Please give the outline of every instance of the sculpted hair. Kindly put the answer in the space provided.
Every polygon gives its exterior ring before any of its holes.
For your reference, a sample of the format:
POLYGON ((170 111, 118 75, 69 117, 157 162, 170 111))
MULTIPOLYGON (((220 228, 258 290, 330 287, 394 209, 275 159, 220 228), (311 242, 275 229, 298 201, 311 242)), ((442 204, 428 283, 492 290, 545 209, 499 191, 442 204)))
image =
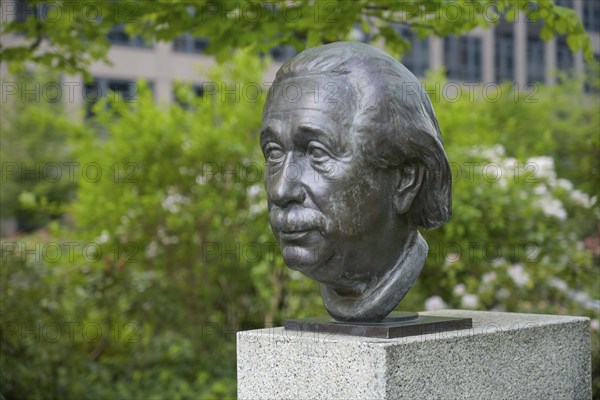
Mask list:
POLYGON ((304 51, 283 65, 277 74, 266 101, 263 116, 268 108, 277 86, 289 78, 318 75, 335 77, 335 82, 353 86, 355 99, 341 98, 335 100, 346 102, 355 102, 355 114, 351 132, 355 154, 361 154, 366 163, 379 168, 399 168, 408 164, 418 165, 424 169, 423 181, 408 213, 409 222, 414 226, 431 230, 451 218, 451 171, 444 149, 440 129, 431 103, 421 84, 413 74, 397 60, 373 46, 354 42, 337 42, 304 51))

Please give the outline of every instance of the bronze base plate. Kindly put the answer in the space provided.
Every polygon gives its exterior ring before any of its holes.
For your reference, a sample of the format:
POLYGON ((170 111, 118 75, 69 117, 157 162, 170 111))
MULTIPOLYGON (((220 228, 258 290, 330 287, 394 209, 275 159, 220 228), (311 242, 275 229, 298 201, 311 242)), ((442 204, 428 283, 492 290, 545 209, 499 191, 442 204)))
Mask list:
POLYGON ((340 334, 373 338, 382 338, 387 339, 438 333, 472 328, 472 318, 466 318, 417 315, 417 313, 401 312, 393 312, 385 319, 377 323, 343 322, 337 321, 329 317, 317 317, 286 320, 284 326, 286 330, 300 331, 310 333, 340 334))

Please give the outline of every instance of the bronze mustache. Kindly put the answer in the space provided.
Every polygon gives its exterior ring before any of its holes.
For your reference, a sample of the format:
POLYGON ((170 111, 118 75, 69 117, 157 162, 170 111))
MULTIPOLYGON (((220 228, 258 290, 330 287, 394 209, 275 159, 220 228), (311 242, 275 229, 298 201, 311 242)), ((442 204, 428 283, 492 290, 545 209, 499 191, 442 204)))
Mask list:
POLYGON ((271 226, 274 231, 285 232, 293 232, 311 230, 315 229, 322 232, 326 231, 327 225, 326 218, 319 212, 315 210, 294 206, 288 209, 282 209, 276 206, 275 206, 270 210, 269 214, 271 226))

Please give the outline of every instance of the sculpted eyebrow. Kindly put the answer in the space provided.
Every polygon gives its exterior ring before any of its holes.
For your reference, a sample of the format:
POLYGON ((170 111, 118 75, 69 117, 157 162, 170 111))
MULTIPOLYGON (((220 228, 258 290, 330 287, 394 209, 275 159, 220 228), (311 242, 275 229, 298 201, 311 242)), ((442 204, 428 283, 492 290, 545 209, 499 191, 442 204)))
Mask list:
POLYGON ((328 135, 328 133, 324 130, 318 127, 311 125, 307 124, 303 124, 298 127, 298 130, 306 132, 313 132, 319 135, 328 135))
POLYGON ((278 139, 278 135, 275 132, 271 127, 267 126, 260 133, 260 141, 261 147, 269 141, 278 139))
POLYGON ((304 134, 299 136, 306 142, 317 139, 327 144, 332 145, 335 139, 332 132, 313 125, 307 124, 303 124, 298 127, 298 132, 304 134))

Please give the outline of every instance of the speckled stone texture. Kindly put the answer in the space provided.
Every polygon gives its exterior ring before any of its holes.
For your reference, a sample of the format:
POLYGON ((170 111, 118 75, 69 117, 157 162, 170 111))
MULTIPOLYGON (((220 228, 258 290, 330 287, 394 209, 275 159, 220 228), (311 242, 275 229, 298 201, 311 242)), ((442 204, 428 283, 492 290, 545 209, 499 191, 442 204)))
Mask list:
POLYGON ((589 318, 578 317, 452 310, 419 313, 425 315, 468 317, 473 318, 473 329, 393 339, 379 339, 289 331, 278 328, 237 332, 238 398, 251 400, 262 399, 344 399, 478 399, 591 399, 591 352, 589 318))

